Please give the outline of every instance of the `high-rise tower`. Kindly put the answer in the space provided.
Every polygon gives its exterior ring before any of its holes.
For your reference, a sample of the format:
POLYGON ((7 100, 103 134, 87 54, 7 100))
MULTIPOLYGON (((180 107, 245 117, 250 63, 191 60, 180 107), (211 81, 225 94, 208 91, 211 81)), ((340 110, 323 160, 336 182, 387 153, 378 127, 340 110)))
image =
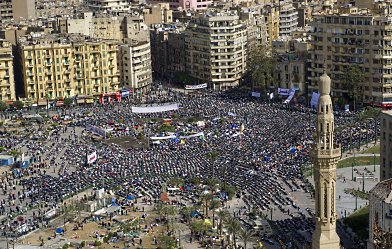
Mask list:
POLYGON ((315 196, 316 200, 315 209, 316 227, 312 239, 312 249, 340 249, 340 240, 336 232, 336 221, 337 217, 336 212, 336 165, 341 156, 341 151, 340 147, 334 144, 334 118, 331 98, 330 95, 331 78, 325 73, 320 77, 319 88, 320 95, 318 103, 317 126, 316 130, 317 134, 315 146, 311 149, 311 157, 314 167, 315 196))

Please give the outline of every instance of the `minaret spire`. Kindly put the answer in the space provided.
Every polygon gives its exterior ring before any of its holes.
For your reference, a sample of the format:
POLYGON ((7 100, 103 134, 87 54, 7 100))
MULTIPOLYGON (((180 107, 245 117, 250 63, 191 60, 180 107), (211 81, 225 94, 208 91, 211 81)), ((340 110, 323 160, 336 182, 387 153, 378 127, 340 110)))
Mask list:
POLYGON ((326 71, 326 67, 324 62, 324 72, 319 81, 319 91, 320 95, 318 103, 318 107, 316 135, 316 143, 311 152, 311 158, 314 165, 314 173, 316 206, 315 209, 316 227, 312 239, 312 249, 340 249, 339 241, 340 240, 336 232, 336 221, 337 217, 336 212, 336 165, 341 156, 341 151, 340 147, 334 144, 334 118, 331 97, 330 98, 331 80, 326 71))

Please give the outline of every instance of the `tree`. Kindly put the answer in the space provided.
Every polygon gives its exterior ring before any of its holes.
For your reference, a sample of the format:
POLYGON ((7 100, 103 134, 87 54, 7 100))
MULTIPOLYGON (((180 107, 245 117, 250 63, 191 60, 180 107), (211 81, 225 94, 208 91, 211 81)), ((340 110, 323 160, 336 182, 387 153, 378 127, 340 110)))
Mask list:
POLYGON ((214 179, 215 175, 214 176, 215 171, 214 170, 215 162, 218 156, 219 155, 217 151, 212 151, 207 153, 207 157, 211 160, 212 174, 212 179, 214 179))
POLYGON ((208 229, 212 228, 211 227, 211 223, 209 223, 204 220, 198 220, 198 221, 191 223, 190 227, 191 231, 195 232, 196 233, 200 234, 200 236, 202 244, 203 244, 205 234, 207 233, 208 229))
POLYGON ((202 194, 200 197, 203 207, 204 205, 205 210, 204 215, 205 213, 205 217, 206 217, 210 216, 208 214, 209 204, 213 197, 213 195, 209 193, 205 193, 207 194, 202 194))
POLYGON ((219 220, 218 228, 219 232, 219 235, 222 235, 223 225, 223 223, 227 221, 229 217, 230 218, 231 217, 229 212, 226 210, 221 210, 216 213, 218 214, 216 214, 219 220))
POLYGON ((8 108, 8 104, 2 101, 0 101, 0 111, 3 112, 7 110, 8 108))
POLYGON ((357 100, 361 97, 363 104, 363 94, 364 96, 362 85, 364 77, 364 75, 362 71, 359 67, 358 65, 350 65, 347 70, 343 77, 344 81, 344 85, 347 90, 348 90, 348 94, 353 100, 353 109, 355 112, 356 108, 356 104, 357 100))
POLYGON ((73 104, 73 100, 71 98, 68 98, 64 99, 64 105, 65 107, 69 107, 73 104))
POLYGON ((252 82, 252 90, 257 89, 261 91, 265 91, 269 85, 274 85, 275 81, 275 69, 277 61, 272 52, 267 47, 263 46, 258 46, 252 50, 250 56, 248 65, 251 78, 252 82))
POLYGON ((237 236, 241 228, 241 225, 238 220, 233 217, 230 217, 227 222, 227 227, 228 233, 232 235, 233 237, 233 245, 235 249, 236 247, 237 236))
POLYGON ((213 227, 215 227, 215 210, 220 207, 221 203, 220 201, 216 200, 213 199, 210 203, 210 206, 209 206, 212 211, 213 217, 213 227))
POLYGON ((24 103, 22 101, 18 100, 13 102, 13 107, 18 110, 20 110, 24 107, 24 103))
POLYGON ((241 229, 239 233, 239 238, 243 241, 244 245, 244 249, 248 248, 247 247, 247 244, 251 238, 251 237, 255 235, 255 232, 253 230, 241 229))
POLYGON ((174 249, 176 245, 176 244, 175 240, 171 237, 163 234, 158 237, 158 243, 162 248, 167 249, 174 249))

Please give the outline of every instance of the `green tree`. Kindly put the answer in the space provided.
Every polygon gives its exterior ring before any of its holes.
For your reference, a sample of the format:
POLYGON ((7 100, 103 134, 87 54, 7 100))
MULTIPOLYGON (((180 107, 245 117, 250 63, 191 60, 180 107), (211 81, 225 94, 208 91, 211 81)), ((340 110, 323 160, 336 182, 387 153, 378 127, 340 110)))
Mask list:
POLYGON ((250 76, 252 81, 252 90, 256 90, 265 91, 267 87, 275 84, 275 68, 277 63, 276 59, 273 55, 272 51, 265 46, 258 46, 253 49, 250 54, 248 67, 249 67, 250 76))
POLYGON ((64 99, 64 106, 66 107, 70 107, 73 103, 73 99, 69 98, 65 98, 67 99, 64 99))
POLYGON ((216 178, 215 177, 214 173, 215 174, 214 166, 215 168, 215 162, 219 155, 217 151, 212 151, 207 153, 207 157, 211 160, 212 174, 212 179, 216 178))
POLYGON ((7 110, 8 108, 8 104, 2 101, 0 101, 0 111, 3 112, 7 110))
POLYGON ((230 217, 227 222, 227 229, 228 233, 232 235, 233 237, 233 247, 236 248, 237 239, 237 235, 238 235, 241 228, 242 228, 241 225, 238 220, 233 217, 230 217))
POLYGON ((209 193, 205 193, 207 194, 202 194, 200 197, 202 204, 204 207, 205 212, 204 213, 207 218, 209 215, 209 211, 208 213, 209 208, 209 204, 213 197, 213 195, 209 193))
POLYGON ((251 238, 251 237, 255 235, 255 232, 253 230, 241 229, 239 233, 239 237, 242 241, 244 244, 244 249, 247 249, 247 245, 251 238))
POLYGON ((356 104, 360 97, 363 104, 363 96, 364 94, 362 84, 364 79, 364 75, 361 69, 358 65, 350 65, 347 70, 347 71, 344 75, 344 79, 343 77, 345 87, 348 91, 348 95, 353 99, 353 104, 354 112, 356 109, 356 104))
POLYGON ((201 234, 200 235, 200 236, 202 244, 203 244, 204 238, 207 232, 211 227, 211 223, 209 223, 204 220, 198 220, 198 221, 191 223, 190 228, 193 232, 201 234))
POLYGON ((217 215, 217 216, 219 220, 218 229, 219 231, 219 235, 222 235, 223 225, 224 221, 225 222, 231 217, 229 212, 226 210, 219 210, 216 215, 217 215))
POLYGON ((212 211, 213 216, 212 220, 213 218, 213 227, 215 227, 215 217, 216 209, 220 207, 221 206, 221 202, 219 200, 213 199, 210 203, 210 205, 209 206, 212 211))
POLYGON ((168 236, 168 235, 163 234, 159 236, 158 235, 157 241, 158 239, 158 243, 162 248, 167 249, 174 249, 176 245, 176 243, 173 237, 168 236))
POLYGON ((24 107, 24 103, 22 101, 18 100, 13 102, 13 107, 18 110, 20 110, 24 107))

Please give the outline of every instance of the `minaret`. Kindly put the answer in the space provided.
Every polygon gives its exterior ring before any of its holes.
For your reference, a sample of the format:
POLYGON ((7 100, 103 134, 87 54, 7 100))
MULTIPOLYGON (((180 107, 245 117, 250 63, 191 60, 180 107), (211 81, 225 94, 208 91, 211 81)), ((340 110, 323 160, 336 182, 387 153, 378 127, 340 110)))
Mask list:
POLYGON ((334 144, 334 118, 331 98, 330 93, 331 79, 326 73, 324 68, 324 74, 320 77, 319 88, 320 95, 318 103, 318 107, 316 135, 316 143, 311 150, 311 159, 314 166, 315 198, 315 211, 316 227, 312 239, 312 249, 340 249, 340 240, 336 232, 336 221, 337 217, 336 212, 336 167, 337 163, 341 157, 341 150, 339 146, 334 144))

